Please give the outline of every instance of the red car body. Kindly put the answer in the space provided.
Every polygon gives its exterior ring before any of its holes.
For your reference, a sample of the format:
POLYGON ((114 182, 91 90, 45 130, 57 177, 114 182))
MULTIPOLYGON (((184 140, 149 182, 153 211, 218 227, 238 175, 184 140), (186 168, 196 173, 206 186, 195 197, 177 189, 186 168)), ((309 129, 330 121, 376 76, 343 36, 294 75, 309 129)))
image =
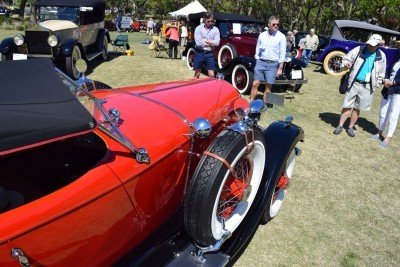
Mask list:
MULTIPOLYGON (((135 148, 146 148, 149 162, 140 162, 112 128, 110 123, 112 116, 105 119, 105 114, 93 107, 86 96, 79 95, 79 99, 91 112, 98 126, 90 125, 88 130, 52 137, 40 136, 41 141, 0 150, 0 166, 3 170, 2 185, 9 195, 19 193, 25 201, 15 206, 0 207, 0 266, 17 266, 26 257, 31 266, 106 266, 117 262, 133 249, 141 246, 148 238, 165 224, 183 205, 188 179, 194 172, 190 165, 196 166, 200 160, 187 151, 202 153, 222 130, 238 120, 233 114, 234 104, 239 97, 235 89, 224 81, 213 79, 203 79, 93 91, 91 95, 100 100, 105 110, 118 109, 117 121, 118 129, 135 148), (191 136, 191 123, 200 117, 207 118, 213 129, 211 137, 205 139, 195 138, 195 144, 191 136), (44 176, 49 176, 47 180, 42 180, 44 176)), ((27 75, 33 79, 41 79, 34 70, 50 73, 51 64, 41 68, 41 60, 11 63, 21 69, 27 63, 27 75)), ((296 127, 290 128, 293 134, 284 155, 304 136, 296 127)), ((260 218, 254 218, 257 225, 260 218)), ((0 68, 6 64, 1 61, 0 68)), ((133 258, 141 256, 136 253, 133 258)))

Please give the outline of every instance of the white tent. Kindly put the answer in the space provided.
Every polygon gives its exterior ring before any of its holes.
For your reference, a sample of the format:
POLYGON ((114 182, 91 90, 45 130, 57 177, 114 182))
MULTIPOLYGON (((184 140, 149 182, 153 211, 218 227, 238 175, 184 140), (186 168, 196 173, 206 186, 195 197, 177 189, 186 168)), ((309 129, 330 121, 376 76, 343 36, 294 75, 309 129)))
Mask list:
POLYGON ((188 17, 188 15, 192 13, 204 12, 208 11, 196 0, 190 3, 186 6, 179 10, 173 12, 169 12, 169 14, 176 18, 176 17, 183 16, 188 17))

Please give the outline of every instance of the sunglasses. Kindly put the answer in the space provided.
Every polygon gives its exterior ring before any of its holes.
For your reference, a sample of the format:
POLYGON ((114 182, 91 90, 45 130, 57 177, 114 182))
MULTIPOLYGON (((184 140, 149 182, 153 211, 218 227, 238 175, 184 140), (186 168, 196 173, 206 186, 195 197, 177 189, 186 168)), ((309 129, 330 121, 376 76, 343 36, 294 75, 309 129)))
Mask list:
POLYGON ((214 20, 206 20, 206 23, 210 23, 214 20))
POLYGON ((277 24, 270 24, 274 27, 278 27, 279 25, 279 23, 275 23, 277 24))

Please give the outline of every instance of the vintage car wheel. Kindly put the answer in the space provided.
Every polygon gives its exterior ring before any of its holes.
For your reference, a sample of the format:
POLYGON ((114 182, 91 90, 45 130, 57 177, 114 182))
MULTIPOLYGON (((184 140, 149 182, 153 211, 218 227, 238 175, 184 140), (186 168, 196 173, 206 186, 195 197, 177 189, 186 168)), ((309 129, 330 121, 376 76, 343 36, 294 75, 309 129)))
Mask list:
POLYGON ((244 65, 240 64, 239 64, 234 67, 231 77, 232 79, 232 85, 237 89, 240 94, 248 94, 250 91, 252 86, 253 78, 254 75, 253 71, 249 71, 244 65))
MULTIPOLYGON (((199 244, 207 246, 215 244, 223 235, 225 229, 233 233, 239 226, 252 206, 254 200, 259 190, 263 175, 265 160, 265 140, 260 130, 254 130, 254 148, 247 154, 246 140, 244 136, 238 132, 230 130, 226 130, 221 133, 213 142, 208 149, 208 151, 226 160, 237 175, 234 175, 221 160, 209 155, 203 155, 188 188, 185 199, 185 226, 187 231, 194 241, 199 244), (224 222, 225 228, 223 228, 222 219, 224 222)), ((246 135, 251 140, 251 132, 246 135)))
POLYGON ((264 224, 268 222, 276 216, 280 209, 284 200, 286 194, 287 188, 290 183, 294 169, 295 165, 296 158, 295 149, 293 149, 290 154, 287 160, 280 177, 278 178, 276 183, 274 192, 270 198, 269 204, 268 204, 264 213, 260 221, 260 222, 264 224))
POLYGON ((108 59, 108 40, 106 36, 104 36, 103 47, 102 54, 102 58, 104 61, 108 59))
POLYGON ((188 69, 193 70, 194 58, 194 48, 189 48, 187 52, 186 58, 186 62, 188 69))
POLYGON ((226 44, 220 48, 218 55, 218 64, 219 68, 222 68, 227 64, 234 58, 238 56, 236 48, 232 45, 230 44, 226 44))
POLYGON ((82 58, 80 49, 78 46, 74 46, 72 53, 72 55, 66 58, 66 69, 67 73, 70 77, 74 79, 78 79, 81 75, 81 73, 77 70, 76 66, 76 62, 77 60, 82 58))
POLYGON ((345 55, 345 53, 341 51, 333 51, 328 54, 325 58, 323 63, 324 69, 325 72, 330 75, 337 76, 341 76, 345 74, 347 72, 341 70, 340 66, 342 62, 342 59, 345 55))

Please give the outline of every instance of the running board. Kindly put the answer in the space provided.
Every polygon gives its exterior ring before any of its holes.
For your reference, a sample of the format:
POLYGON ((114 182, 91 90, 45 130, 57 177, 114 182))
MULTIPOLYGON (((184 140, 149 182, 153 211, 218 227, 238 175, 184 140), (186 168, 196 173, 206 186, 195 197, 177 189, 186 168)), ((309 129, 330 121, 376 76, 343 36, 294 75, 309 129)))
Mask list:
POLYGON ((98 56, 102 54, 102 50, 101 52, 97 52, 89 54, 86 54, 87 60, 90 61, 97 57, 98 56))
POLYGON ((180 252, 175 254, 174 258, 163 266, 168 267, 173 267, 180 266, 185 267, 189 266, 204 267, 221 267, 226 266, 229 261, 230 256, 221 252, 215 253, 208 253, 203 255, 205 261, 199 261, 196 255, 197 247, 193 243, 189 243, 184 250, 180 252))

